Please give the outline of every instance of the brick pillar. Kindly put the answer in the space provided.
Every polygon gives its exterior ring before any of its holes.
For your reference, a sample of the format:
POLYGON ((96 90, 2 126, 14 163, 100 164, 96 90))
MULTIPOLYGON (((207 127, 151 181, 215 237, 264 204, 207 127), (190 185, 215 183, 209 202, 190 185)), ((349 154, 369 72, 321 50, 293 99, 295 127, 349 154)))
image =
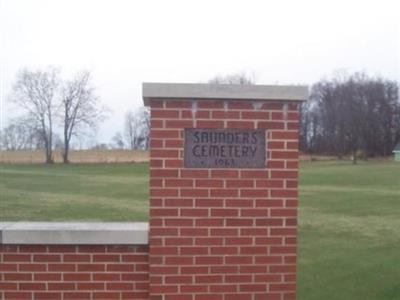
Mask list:
MULTIPOLYGON (((306 100, 308 90, 304 87, 246 86, 212 86, 204 84, 147 84, 142 87, 145 104, 151 106, 150 175, 150 300, 224 300, 295 299, 296 277, 298 154, 299 100, 306 100), (238 140, 232 142, 237 148, 210 151, 207 145, 193 150, 191 155, 222 155, 221 160, 212 159, 205 163, 205 167, 189 165, 184 148, 188 129, 207 129, 208 134, 231 130, 238 140), (250 150, 243 150, 255 129, 265 136, 265 157, 259 165, 239 166, 248 156, 251 161, 250 150)), ((201 143, 205 143, 209 137, 205 136, 201 143)), ((200 142, 199 134, 194 142, 200 142)), ((222 134, 221 138, 230 139, 222 134)))

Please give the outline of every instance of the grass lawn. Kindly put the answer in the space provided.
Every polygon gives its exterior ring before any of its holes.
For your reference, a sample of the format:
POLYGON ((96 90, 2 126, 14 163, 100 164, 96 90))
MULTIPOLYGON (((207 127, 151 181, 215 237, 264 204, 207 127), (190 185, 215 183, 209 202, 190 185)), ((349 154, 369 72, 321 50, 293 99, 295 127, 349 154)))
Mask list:
POLYGON ((0 168, 0 220, 20 221, 24 220, 37 221, 143 221, 148 220, 148 164, 111 164, 63 165, 59 164, 51 165, 3 165, 0 168))
MULTIPOLYGON (((354 166, 347 162, 307 162, 301 164, 300 181, 300 222, 298 276, 298 300, 327 299, 350 300, 381 299, 400 299, 400 163, 386 162, 367 162, 354 166)), ((48 166, 42 165, 0 165, 0 221, 13 220, 38 220, 139 221, 147 220, 148 174, 147 164, 93 165, 48 166)))

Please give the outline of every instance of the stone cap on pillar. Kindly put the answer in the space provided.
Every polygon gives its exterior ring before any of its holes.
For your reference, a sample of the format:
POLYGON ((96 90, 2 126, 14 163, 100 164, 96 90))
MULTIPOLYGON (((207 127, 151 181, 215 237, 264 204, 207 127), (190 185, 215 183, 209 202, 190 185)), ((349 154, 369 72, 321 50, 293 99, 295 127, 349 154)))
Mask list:
POLYGON ((308 86, 282 85, 250 85, 228 84, 214 84, 170 83, 143 83, 142 89, 144 105, 149 105, 149 99, 169 99, 173 100, 182 99, 196 99, 200 100, 204 99, 213 100, 223 99, 238 100, 280 101, 306 101, 308 98, 308 86))

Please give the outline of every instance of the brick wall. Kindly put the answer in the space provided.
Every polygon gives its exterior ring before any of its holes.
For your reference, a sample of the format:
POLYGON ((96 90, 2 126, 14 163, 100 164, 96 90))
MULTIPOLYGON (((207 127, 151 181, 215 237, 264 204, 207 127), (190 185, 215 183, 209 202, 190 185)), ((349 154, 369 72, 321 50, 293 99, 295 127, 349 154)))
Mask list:
POLYGON ((209 100, 190 101, 165 99, 150 99, 151 115, 150 191, 150 300, 232 300, 295 299, 296 265, 298 146, 298 103, 265 101, 260 102, 209 100), (188 169, 183 166, 183 128, 266 129, 267 147, 267 163, 265 169, 188 169))
POLYGON ((141 300, 148 299, 148 246, 106 245, 0 245, 0 299, 108 299, 134 299, 141 300))

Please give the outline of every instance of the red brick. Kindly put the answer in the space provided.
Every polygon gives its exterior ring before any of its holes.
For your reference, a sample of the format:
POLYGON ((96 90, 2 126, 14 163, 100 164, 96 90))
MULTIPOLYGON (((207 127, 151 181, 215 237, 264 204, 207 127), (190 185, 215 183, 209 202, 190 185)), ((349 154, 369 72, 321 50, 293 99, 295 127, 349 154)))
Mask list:
POLYGON ((273 131, 272 134, 272 139, 276 139, 291 140, 297 140, 298 138, 298 132, 294 131, 273 131))
POLYGON ((211 176, 217 178, 237 178, 239 174, 240 173, 236 170, 211 170, 211 176))
POLYGON ((285 284, 277 284, 273 283, 275 284, 271 284, 269 288, 270 288, 270 291, 294 291, 296 287, 295 284, 283 283, 285 284))
POLYGON ((78 282, 77 285, 77 289, 80 290, 105 290, 105 283, 97 282, 78 282))
POLYGON ((223 182, 222 180, 212 179, 197 179, 195 183, 195 186, 200 188, 205 187, 223 187, 223 182))
POLYGON ((256 180, 256 187, 259 188, 282 188, 283 186, 284 181, 282 180, 256 180))
POLYGON ((239 215, 239 210, 235 208, 212 208, 211 211, 211 216, 216 217, 235 217, 239 215))
POLYGON ((292 198, 292 197, 296 198, 298 195, 298 194, 297 190, 285 190, 281 189, 283 190, 271 190, 271 196, 274 197, 283 197, 292 198))
POLYGON ((202 247, 197 246, 193 247, 180 247, 180 254, 183 255, 207 255, 208 253, 208 247, 202 247))
POLYGON ((180 235, 183 236, 194 236, 192 237, 201 236, 206 236, 208 232, 209 231, 205 228, 181 228, 180 231, 180 235))
POLYGON ((209 109, 223 108, 224 106, 224 105, 223 101, 219 100, 202 100, 197 102, 198 108, 209 109))
POLYGON ((182 188, 180 191, 180 196, 185 197, 207 197, 209 192, 209 190, 207 189, 190 189, 182 188))
POLYGON ((198 245, 209 245, 207 246, 214 245, 221 245, 223 244, 223 240, 221 238, 217 238, 213 237, 214 238, 207 237, 203 237, 205 238, 196 238, 195 240, 195 244, 198 245))
POLYGON ((33 290, 31 291, 38 290, 45 290, 46 288, 46 284, 44 283, 33 282, 31 283, 22 282, 20 283, 19 284, 19 289, 22 290, 33 290))
POLYGON ((0 272, 13 271, 17 271, 17 264, 9 263, 0 263, 0 272))
POLYGON ((164 108, 164 101, 157 99, 151 99, 150 102, 151 109, 160 108, 164 108))
POLYGON ((156 149, 158 150, 151 150, 151 152, 150 154, 152 158, 177 158, 179 155, 179 151, 177 150, 168 150, 164 149, 160 150, 156 149))
POLYGON ((120 273, 93 273, 93 280, 96 281, 106 281, 104 282, 111 281, 119 281, 120 279, 120 273))
POLYGON ((40 253, 47 252, 48 247, 44 245, 20 245, 19 248, 19 252, 24 253, 24 252, 29 253, 40 253))
POLYGON ((61 274, 59 273, 35 273, 34 276, 34 281, 61 281, 61 274))
POLYGON ((34 293, 34 299, 49 299, 53 300, 62 299, 62 294, 58 292, 38 292, 34 293))
POLYGON ((283 160, 268 160, 267 163, 267 168, 272 169, 283 169, 285 166, 285 161, 283 160))
POLYGON ((189 208, 185 209, 186 208, 182 208, 180 211, 180 216, 185 217, 204 217, 208 216, 208 210, 206 209, 192 208, 194 209, 189 208))
POLYGON ((89 254, 65 254, 63 257, 63 261, 66 262, 90 262, 91 258, 89 254))
POLYGON ((259 178, 268 178, 268 171, 266 170, 242 170, 241 173, 241 177, 244 178, 248 179, 259 178))
POLYGON ((271 209, 271 217, 293 217, 297 216, 297 210, 295 209, 271 209))
POLYGON ((240 196, 243 197, 268 197, 269 193, 269 190, 265 189, 242 189, 240 192, 240 196))
POLYGON ((193 265, 193 257, 189 257, 173 256, 169 256, 165 257, 165 264, 168 265, 193 265))
POLYGON ((47 282, 48 290, 58 290, 63 291, 74 290, 75 288, 75 283, 71 282, 68 283, 64 282, 49 282, 48 284, 47 282))
POLYGON ((225 188, 223 189, 211 189, 210 192, 210 196, 213 197, 238 197, 238 190, 236 189, 229 189, 225 188))
POLYGON ((159 118, 163 119, 174 118, 178 118, 179 116, 179 111, 177 110, 158 110, 152 109, 151 112, 151 118, 159 118))
MULTIPOLYGON (((207 284, 213 283, 222 282, 222 275, 196 275, 195 278, 195 282, 198 283, 209 283, 207 284)), ((212 265, 213 264, 216 264, 217 260, 216 258, 212 260, 210 260, 210 257, 199 257, 198 259, 201 261, 208 259, 205 261, 210 261, 212 265)), ((205 263, 208 264, 210 263, 205 263)), ((200 263, 201 265, 201 262, 200 263)))
POLYGON ((276 178, 297 178, 298 176, 298 172, 296 171, 288 171, 282 170, 278 171, 272 170, 271 173, 271 177, 276 178))
POLYGON ((87 292, 64 292, 63 295, 64 299, 91 299, 91 293, 87 292))
POLYGON ((180 217, 176 218, 169 218, 164 220, 165 224, 165 226, 178 227, 189 227, 193 226, 194 222, 195 221, 191 218, 183 218, 180 217))
POLYGON ((217 247, 210 247, 210 253, 213 255, 237 255, 238 253, 238 249, 237 247, 233 247, 225 246, 223 247, 219 246, 217 247))
POLYGON ((184 119, 190 119, 194 118, 201 119, 209 119, 210 117, 210 111, 204 110, 198 110, 193 113, 192 112, 191 110, 182 110, 181 113, 181 118, 184 119))
POLYGON ((176 189, 165 189, 167 188, 158 189, 152 188, 154 189, 150 189, 150 197, 174 197, 178 196, 178 190, 176 189))
POLYGON ((228 128, 239 129, 254 129, 255 127, 255 125, 253 121, 229 121, 227 122, 227 126, 228 128))
POLYGON ((266 111, 242 111, 241 114, 242 118, 245 119, 250 119, 252 120, 257 119, 264 120, 268 120, 270 116, 270 113, 266 111))
POLYGON ((172 100, 169 100, 165 102, 165 107, 168 108, 176 108, 180 109, 185 108, 191 108, 192 105, 191 102, 183 100, 176 100, 170 101, 172 100))
POLYGON ((150 216, 153 217, 171 216, 178 216, 178 209, 176 208, 154 208, 150 209, 150 216))
POLYGON ((254 221, 252 220, 254 219, 237 218, 239 219, 227 219, 226 222, 226 226, 252 226, 254 221))
POLYGON ((239 119, 240 117, 240 112, 236 111, 212 111, 212 118, 215 119, 239 119))
MULTIPOLYGON (((161 168, 163 165, 163 160, 157 159, 150 159, 150 167, 153 168, 161 168)), ((150 179, 150 181, 153 180, 155 179, 150 179)))
POLYGON ((133 288, 133 283, 117 282, 113 283, 106 283, 106 289, 109 290, 132 290, 133 288))
POLYGON ((228 104, 228 109, 253 109, 253 103, 249 101, 229 101, 228 104))
POLYGON ((30 273, 3 273, 3 277, 5 281, 31 281, 32 279, 32 274, 30 273))
POLYGON ((151 128, 160 128, 158 129, 164 128, 164 124, 162 120, 152 119, 151 118, 150 123, 151 128))
POLYGON ((195 199, 195 206, 198 207, 222 207, 223 205, 223 199, 205 198, 199 198, 195 199))
POLYGON ((77 251, 77 246, 73 245, 51 245, 48 247, 48 251, 51 253, 73 253, 77 251))
POLYGON ((181 274, 208 274, 208 266, 183 266, 185 267, 181 267, 181 274))
POLYGON ((46 271, 46 264, 34 264, 30 263, 32 264, 19 264, 19 268, 18 266, 19 271, 35 272, 38 271, 46 271))
POLYGON ((226 282, 233 283, 241 283, 252 282, 252 275, 226 275, 225 278, 226 278, 226 282))
POLYGON ((179 168, 183 167, 183 160, 179 159, 166 159, 164 162, 164 167, 167 168, 179 168))
POLYGON ((282 110, 283 108, 283 103, 271 102, 265 102, 267 103, 263 103, 262 108, 262 109, 275 110, 282 110))
POLYGON ((160 139, 175 138, 175 139, 180 137, 180 131, 178 130, 151 130, 150 135, 151 139, 160 139))
POLYGON ((274 236, 284 236, 291 235, 295 236, 297 232, 296 228, 271 228, 271 235, 274 236))
POLYGON ((244 292, 248 291, 253 292, 257 291, 259 292, 266 291, 267 286, 264 284, 244 284, 239 286, 239 291, 244 292))
POLYGON ((188 169, 186 170, 181 170, 181 177, 186 178, 208 178, 209 176, 209 171, 207 170, 192 170, 188 169))
POLYGON ((63 281, 90 281, 91 275, 90 273, 63 273, 63 281))
POLYGON ((261 129, 274 130, 283 130, 285 125, 284 122, 270 121, 264 121, 262 122, 258 122, 257 128, 261 129))
POLYGON ((32 293, 30 292, 10 292, 5 291, 4 293, 5 299, 16 299, 20 300, 27 299, 32 299, 32 293))
POLYGON ((298 152, 296 151, 272 151, 271 154, 271 158, 274 159, 297 159, 298 157, 298 152))
POLYGON ((164 200, 165 206, 182 207, 192 207, 193 205, 193 199, 187 198, 168 198, 164 200))
POLYGON ((193 285, 187 284, 183 284, 179 286, 182 293, 207 293, 208 289, 208 285, 199 285, 197 284, 193 285))
POLYGON ((198 120, 196 123, 196 128, 223 128, 224 126, 224 122, 222 121, 213 121, 209 120, 205 121, 201 120, 198 120))
POLYGON ((31 260, 31 255, 27 254, 3 254, 3 261, 6 262, 30 262, 31 260))
POLYGON ((177 178, 178 176, 178 170, 159 169, 158 169, 152 169, 151 168, 150 173, 151 178, 156 178, 160 177, 164 178, 177 178))
POLYGON ((237 199, 233 198, 235 199, 225 199, 226 207, 252 207, 254 203, 253 200, 254 199, 236 198, 237 199))
POLYGON ((36 262, 60 262, 61 260, 61 255, 57 254, 37 254, 33 255, 33 261, 36 262))
POLYGON ((183 146, 183 140, 177 139, 167 139, 169 140, 165 140, 165 147, 168 148, 182 148, 183 146))
POLYGON ((93 295, 93 299, 102 299, 106 300, 117 299, 121 298, 118 296, 120 296, 119 292, 94 292, 93 295))
POLYGON ((180 284, 178 285, 184 284, 188 284, 192 283, 192 276, 176 275, 178 276, 166 276, 165 279, 165 283, 168 284, 180 284))
POLYGON ((178 129, 185 128, 192 128, 193 126, 193 121, 189 120, 166 120, 165 123, 165 127, 168 128, 180 128, 178 129))

